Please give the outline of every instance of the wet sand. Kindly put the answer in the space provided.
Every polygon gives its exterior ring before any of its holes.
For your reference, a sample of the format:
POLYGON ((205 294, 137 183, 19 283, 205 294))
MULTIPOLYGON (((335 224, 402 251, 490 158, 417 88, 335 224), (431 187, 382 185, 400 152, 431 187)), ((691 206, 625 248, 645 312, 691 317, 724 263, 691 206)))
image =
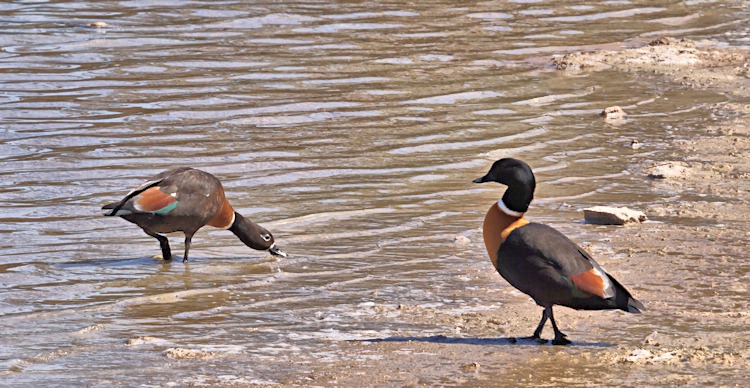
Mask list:
MULTIPOLYGON (((411 303, 407 297, 387 303, 365 302, 341 317, 324 310, 310 309, 305 317, 311 326, 339 319, 367 322, 381 329, 346 331, 328 329, 290 336, 295 340, 307 338, 318 343, 314 349, 286 348, 249 366, 256 378, 211 373, 211 363, 246 362, 246 357, 232 350, 231 342, 203 348, 181 348, 168 339, 151 336, 133 336, 122 344, 123 350, 147 348, 164 362, 189 363, 208 366, 196 374, 171 383, 182 386, 513 386, 520 385, 551 386, 605 385, 609 386, 744 385, 750 364, 750 309, 749 302, 750 264, 744 259, 750 235, 750 204, 747 195, 750 189, 750 105, 731 103, 712 107, 719 120, 704 128, 702 137, 673 142, 668 157, 662 160, 641 160, 629 166, 630 173, 641 177, 642 190, 679 194, 692 200, 669 201, 642 209, 651 220, 634 226, 565 225, 561 229, 582 236, 581 243, 599 262, 647 306, 642 316, 617 311, 593 312, 556 308, 557 321, 573 342, 571 346, 551 346, 520 338, 531 334, 542 312, 528 297, 513 289, 496 273, 486 258, 479 228, 466 231, 459 236, 434 236, 452 245, 457 258, 471 257, 470 261, 456 262, 454 283, 448 290, 436 283, 442 298, 433 305, 411 303), (665 161, 685 167, 676 175, 665 179, 648 178, 650 168, 665 161)), ((745 52, 713 47, 698 48, 694 42, 671 40, 643 48, 565 56, 565 71, 612 71, 613 67, 589 65, 595 62, 616 64, 615 71, 655 71, 690 88, 712 88, 728 93, 745 96, 747 79, 745 52), (686 60, 681 55, 703 58, 699 62, 686 60), (624 58, 636 65, 623 66, 624 58), (673 44, 690 50, 674 50, 673 44)), ((227 292, 232 287, 205 289, 200 293, 227 292)), ((79 333, 83 336, 100 329, 94 325, 79 333)), ((187 298, 196 296, 187 292, 169 297, 187 298)), ((542 337, 550 338, 552 334, 548 324, 542 337)), ((638 106, 630 106, 625 112, 636 113, 638 106)), ((534 217, 533 203, 529 216, 534 217)))
MULTIPOLYGON (((213 2, 104 2, 99 8, 53 0, 44 5, 7 3, 0 11, 7 20, 0 58, 4 67, 2 150, 0 286, 0 379, 6 386, 452 386, 745 384, 747 361, 747 232, 746 54, 703 38, 744 47, 750 34, 742 4, 677 3, 658 8, 636 3, 575 3, 503 2, 501 14, 496 3, 262 3, 230 1, 219 10, 213 2), (528 217, 553 225, 581 243, 649 309, 643 315, 556 309, 559 324, 575 343, 559 348, 515 339, 532 333, 542 311, 494 272, 481 241, 480 224, 486 210, 502 192, 500 186, 474 185, 470 182, 503 155, 526 159, 538 174, 537 198, 528 217), (227 231, 203 229, 195 239, 190 263, 160 261, 157 242, 128 223, 101 216, 100 206, 118 199, 145 177, 180 164, 199 167, 220 176, 233 206, 272 231, 290 257, 280 261, 249 250, 227 231), (582 208, 597 205, 629 206, 647 213, 651 222, 622 228, 583 224, 582 208), (667 160, 683 168, 669 180, 647 179, 651 167, 667 160), (618 119, 597 116, 604 108, 617 105, 625 111, 618 119), (691 34, 697 42, 650 38, 666 34, 691 34), (563 56, 573 50, 619 49, 563 56)), ((176 254, 182 250, 181 237, 171 239, 176 254)))
MULTIPOLYGON (((669 160, 687 166, 681 175, 662 180, 648 178, 648 169, 661 160, 647 160, 631 165, 630 171, 643 177, 643 190, 690 193, 696 200, 664 203, 644 209, 652 221, 634 226, 588 226, 587 236, 598 242, 586 246, 598 261, 647 306, 643 315, 631 315, 621 312, 590 312, 556 308, 558 322, 573 341, 570 347, 543 345, 515 338, 530 335, 542 311, 527 297, 514 290, 486 263, 464 266, 456 273, 457 280, 481 285, 456 289, 454 299, 474 306, 473 311, 397 304, 360 306, 363 314, 380 323, 408 321, 426 326, 454 328, 438 334, 394 331, 391 336, 342 340, 330 339, 330 349, 338 357, 301 356, 293 361, 309 365, 309 374, 278 376, 282 385, 404 386, 464 385, 468 386, 565 385, 669 386, 678 384, 744 386, 750 365, 750 305, 749 301, 750 263, 744 259, 750 235, 750 179, 750 105, 724 104, 714 106, 717 114, 726 117, 717 124, 705 128, 703 137, 674 143, 669 160), (660 330, 668 322, 679 330, 660 330)), ((574 66, 581 63, 612 62, 616 71, 657 71, 687 87, 709 87, 744 96, 747 92, 746 52, 714 47, 704 41, 704 49, 689 41, 664 40, 646 48, 566 56, 567 71, 599 71, 607 67, 574 66), (698 61, 685 61, 684 55, 702 59, 698 61), (631 65, 623 65, 623 58, 630 58, 631 65), (670 45, 691 48, 686 52, 670 45)), ((470 242, 458 241, 455 249, 483 252, 480 233, 467 231, 470 242)), ((552 335, 548 324, 543 337, 552 335)))
MULTIPOLYGON (((340 311, 313 308, 297 310, 312 328, 321 324, 322 330, 288 335, 291 340, 315 342, 314 348, 298 348, 293 344, 267 344, 266 355, 245 366, 255 377, 216 373, 212 366, 248 363, 248 356, 228 342, 202 347, 185 347, 169 337, 124 333, 120 351, 125 357, 150 354, 155 368, 171 365, 194 365, 196 372, 168 383, 179 386, 511 386, 520 385, 553 386, 605 385, 629 386, 693 384, 744 385, 750 363, 750 308, 747 297, 750 280, 750 264, 745 260, 750 210, 747 194, 750 187, 750 104, 719 104, 713 108, 720 121, 705 128, 702 137, 674 142, 666 160, 640 160, 628 167, 631 173, 641 178, 643 192, 679 193, 694 200, 671 201, 642 208, 651 221, 635 226, 602 226, 573 223, 561 227, 565 233, 575 233, 584 247, 648 308, 642 316, 619 311, 593 312, 556 308, 557 322, 573 342, 571 346, 542 345, 520 338, 531 334, 542 312, 529 298, 512 288, 495 272, 485 254, 478 226, 457 236, 431 236, 451 246, 456 256, 452 285, 434 284, 434 292, 442 298, 433 304, 413 303, 405 291, 403 297, 387 302, 367 302, 340 311), (686 167, 676 176, 662 180, 648 178, 649 168, 667 160, 686 167), (327 323, 339 320, 360 324, 359 329, 349 331, 325 328, 327 323), (378 330, 362 330, 363 321, 378 330)), ((672 41, 643 48, 566 56, 563 72, 613 71, 613 66, 582 66, 578 63, 615 63, 615 71, 655 71, 687 88, 708 87, 744 96, 743 84, 748 81, 743 52, 712 47, 696 49, 696 43, 672 41), (670 57, 684 55, 703 58, 699 62, 670 57), (624 57, 637 65, 623 67, 624 57), (691 50, 674 50, 673 43, 691 50)), ((132 308, 206 297, 223 298, 242 287, 225 286, 129 299, 127 305, 113 303, 77 310, 75 314, 104 314, 115 309, 132 308)), ((106 325, 93 325, 76 332, 85 346, 42 353, 17 365, 17 369, 59 358, 82 356, 99 346, 83 339, 107 329, 106 325)), ((315 274, 302 272, 298 274, 278 273, 256 282, 275 282, 294 275, 302 279, 315 274)), ((637 113, 637 105, 623 107, 627 113, 637 113)), ((550 338, 552 334, 548 324, 542 338, 550 338)), ((43 314, 23 319, 46 319, 43 314)), ((62 315, 53 313, 48 319, 59 319, 62 315)), ((534 219, 534 203, 528 216, 534 219)))

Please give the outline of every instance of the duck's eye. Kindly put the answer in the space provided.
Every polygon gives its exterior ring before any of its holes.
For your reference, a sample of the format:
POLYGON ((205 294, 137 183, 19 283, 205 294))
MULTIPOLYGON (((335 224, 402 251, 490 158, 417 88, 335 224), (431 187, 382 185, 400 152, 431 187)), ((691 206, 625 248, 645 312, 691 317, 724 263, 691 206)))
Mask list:
POLYGON ((271 239, 271 235, 267 233, 265 234, 261 234, 261 238, 265 241, 270 241, 271 239))

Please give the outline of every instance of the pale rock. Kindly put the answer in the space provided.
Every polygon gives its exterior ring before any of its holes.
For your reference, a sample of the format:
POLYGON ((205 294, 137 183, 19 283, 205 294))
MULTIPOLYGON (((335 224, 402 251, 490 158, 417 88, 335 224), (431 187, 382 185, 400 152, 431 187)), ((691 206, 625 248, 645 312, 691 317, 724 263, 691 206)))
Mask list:
POLYGON ((457 235, 459 236, 454 237, 453 242, 454 244, 459 245, 467 245, 471 243, 471 241, 468 237, 461 235, 457 235))
POLYGON ((646 215, 642 212, 623 207, 618 208, 616 207, 596 206, 589 208, 583 209, 585 221, 592 224, 611 225, 624 225, 630 223, 639 223, 644 221, 647 219, 646 215))
POLYGON ((654 331, 646 337, 645 338, 643 342, 644 344, 654 346, 660 346, 660 342, 658 340, 658 332, 654 331))
POLYGON ((128 339, 125 344, 131 346, 136 345, 140 345, 148 343, 163 342, 163 340, 161 340, 155 337, 149 336, 139 336, 128 339))
POLYGON ((652 352, 648 350, 644 349, 635 349, 627 356, 626 360, 633 363, 646 361, 654 356, 652 352))
POLYGON ((612 106, 604 109, 599 115, 603 117, 607 120, 621 120, 625 118, 626 114, 621 107, 617 106, 612 106))
POLYGON ((651 362, 658 363, 670 363, 677 360, 678 356, 673 352, 665 352, 655 356, 651 359, 651 362))
POLYGON ((666 179, 684 177, 687 173, 688 169, 683 163, 677 162, 664 162, 666 163, 661 163, 651 168, 648 172, 648 177, 654 179, 666 179))
POLYGON ((465 364, 461 366, 461 369, 465 371, 475 372, 479 370, 480 366, 480 364, 476 362, 472 362, 472 363, 465 364))
POLYGON ((208 351, 180 348, 167 348, 163 353, 167 358, 174 359, 201 359, 212 358, 216 356, 216 353, 208 351))

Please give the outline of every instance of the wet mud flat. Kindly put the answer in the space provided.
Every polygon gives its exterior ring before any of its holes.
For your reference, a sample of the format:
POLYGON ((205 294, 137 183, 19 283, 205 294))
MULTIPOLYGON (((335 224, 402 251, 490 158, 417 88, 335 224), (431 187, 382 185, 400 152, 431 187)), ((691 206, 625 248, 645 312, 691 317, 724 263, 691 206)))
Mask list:
MULTIPOLYGON (((593 312, 556 308, 557 321, 574 344, 567 346, 540 344, 521 338, 532 334, 542 310, 498 276, 486 256, 479 228, 467 230, 458 236, 443 234, 429 237, 450 247, 452 283, 395 284, 381 289, 394 291, 386 296, 372 290, 372 301, 352 305, 305 305, 303 297, 291 314, 304 324, 280 324, 269 330, 248 325, 208 339, 192 334, 189 326, 170 335, 159 330, 117 331, 117 325, 97 324, 75 331, 73 346, 40 354, 34 359, 15 360, 6 375, 43 366, 52 359, 84 359, 99 348, 112 347, 112 338, 119 338, 116 351, 122 359, 148 365, 127 379, 139 381, 137 374, 144 373, 152 383, 167 386, 577 386, 649 386, 702 385, 745 386, 750 364, 750 289, 750 264, 746 257, 750 223, 750 105, 734 102, 711 106, 716 119, 697 137, 664 140, 668 151, 657 159, 634 160, 627 171, 640 178, 642 192, 659 192, 671 200, 642 207, 650 221, 630 226, 562 225, 561 229, 575 238, 647 307, 643 315, 631 315, 619 311, 593 312), (654 167, 666 164, 679 167, 662 178, 648 178, 654 167), (242 343, 244 335, 256 337, 250 350, 242 343), (166 376, 170 368, 191 371, 166 376)), ((561 77, 582 72, 650 72, 687 88, 706 88, 731 95, 736 102, 748 96, 747 55, 745 51, 721 48, 709 42, 661 39, 634 49, 573 54, 554 59, 561 77)), ((128 314, 149 316, 161 304, 202 303, 235 298, 247 284, 199 289, 139 298, 123 303, 93 307, 74 313, 95 319, 122 310, 128 314)), ((283 289, 286 280, 317 276, 306 269, 296 273, 276 272, 277 262, 260 263, 258 271, 267 275, 253 282, 283 289)), ((102 360, 95 385, 122 382, 121 369, 108 373, 102 360)), ((50 319, 65 320, 65 314, 41 314, 24 318, 29 323, 50 319)), ((271 310, 278 299, 242 302, 246 305, 271 310)), ((402 253, 404 247, 384 245, 375 249, 402 253)), ((340 284, 355 285, 368 279, 352 276, 340 284)), ((429 260, 421 250, 409 251, 416 261, 429 260)), ((337 286, 325 286, 329 298, 336 299, 337 286)), ((638 114, 638 105, 622 106, 625 113, 638 114)), ((269 315, 258 316, 261 325, 268 323, 269 315)), ((297 305, 295 296, 284 296, 285 301, 297 305)), ((374 263, 371 272, 377 272, 384 263, 374 263)), ((541 337, 552 337, 548 326, 541 337)), ((202 312, 208 320, 213 310, 202 312)), ((528 216, 534 218, 534 203, 528 216)))
MULTIPOLYGON (((204 13, 213 19, 205 36, 244 36, 250 33, 233 27, 291 23, 276 30, 266 25, 248 44, 262 51, 230 49, 225 56, 195 60, 192 45, 183 50, 161 37, 180 34, 171 29, 169 19, 135 30, 160 39, 129 41, 126 27, 76 28, 72 34, 94 39, 81 47, 109 46, 105 36, 115 37, 120 49, 102 54, 109 60, 137 58, 113 69, 125 68, 122 121, 84 119, 48 134, 42 129, 64 124, 54 118, 113 107, 110 98, 83 98, 78 111, 40 106, 53 117, 30 110, 32 123, 21 123, 21 129, 39 133, 10 145, 29 171, 5 171, 20 182, 10 193, 21 206, 4 209, 15 216, 5 229, 28 244, 7 247, 8 265, 0 265, 0 279, 8 282, 0 302, 7 336, 0 340, 0 381, 9 386, 369 386, 650 385, 703 384, 744 385, 748 360, 747 220, 747 54, 711 42, 664 38, 644 42, 629 50, 600 51, 549 58, 546 54, 571 48, 520 49, 514 39, 477 38, 475 27, 455 35, 455 22, 426 12, 424 21, 410 12, 389 12, 373 19, 380 24, 339 23, 373 16, 358 13, 320 20, 283 13, 257 19, 232 20, 235 11, 217 11, 210 1, 204 13), (495 273, 481 242, 480 219, 501 188, 478 189, 469 182, 495 159, 504 155, 523 158, 539 168, 540 194, 528 217, 553 224, 585 247, 648 308, 644 315, 556 309, 557 321, 575 343, 563 348, 518 339, 532 333, 542 311, 495 273), (100 201, 141 182, 145 169, 153 173, 187 161, 223 176, 233 200, 278 235, 292 256, 282 261, 252 256, 222 231, 207 231, 195 242, 196 259, 187 265, 150 258, 158 246, 137 229, 99 216, 100 201), (583 225, 573 206, 590 203, 628 205, 631 197, 650 218, 648 223, 627 227, 583 225), (389 24, 395 19, 411 25, 397 46, 382 33, 349 32, 389 24), (597 112, 616 103, 624 114, 608 119, 597 117, 597 112), (683 131, 680 120, 700 123, 708 110, 712 116, 705 127, 683 131), (142 44, 163 60, 144 67, 142 44), (653 166, 671 165, 664 179, 649 179, 653 166), (489 61, 485 58, 518 58, 517 54, 545 56, 519 62, 489 61), (237 83, 238 73, 268 82, 237 83), (442 55, 456 52, 455 42, 465 42, 464 55, 442 55), (247 125, 267 135, 248 137, 247 125), (329 55, 308 55, 319 48, 331 50, 329 55), (704 101, 732 101, 707 108, 704 101), (138 142, 144 131, 155 135, 138 142), (427 51, 436 42, 450 43, 427 51)), ((472 13, 464 22, 503 31, 506 14, 472 13)), ((95 87, 51 83, 74 93, 113 96, 95 87)), ((16 86, 26 88, 45 72, 24 74, 16 86)), ((579 44, 602 41, 598 30, 579 44)), ((620 25, 651 26, 636 19, 620 25)), ((451 7, 450 14, 471 12, 451 7)), ((74 77, 98 76, 85 71, 74 77)))
MULTIPOLYGON (((750 105, 737 102, 713 105, 714 124, 704 127, 699 138, 665 139, 666 155, 635 160, 627 169, 643 186, 633 192, 660 192, 671 200, 641 208, 651 221, 633 226, 594 226, 575 223, 555 225, 576 239, 647 307, 643 316, 616 311, 590 312, 557 308, 555 318, 574 344, 567 346, 542 345, 520 338, 531 335, 542 311, 495 272, 485 253, 479 225, 457 235, 442 233, 383 242, 372 249, 390 260, 407 257, 397 268, 411 270, 411 283, 390 282, 392 262, 363 260, 356 268, 322 268, 309 263, 283 264, 292 271, 280 271, 281 262, 262 262, 249 269, 228 261, 219 266, 196 265, 193 271, 210 275, 206 284, 190 284, 194 276, 165 266, 166 275, 189 283, 185 290, 144 296, 68 310, 35 313, 5 320, 7 324, 22 327, 26 336, 40 335, 40 342, 60 341, 59 347, 22 359, 5 360, 3 375, 19 385, 34 382, 43 372, 65 382, 81 381, 91 386, 116 384, 178 386, 492 386, 541 385, 672 386, 677 384, 744 386, 750 361, 749 266, 745 250, 749 239, 750 105), (308 285, 298 295, 285 291, 291 283, 335 273, 337 281, 322 286, 308 285), (435 258, 419 246, 426 240, 448 247, 437 254, 451 267, 423 269, 435 258), (647 177, 652 168, 666 162, 682 167, 662 180, 647 177), (347 287, 360 288, 368 301, 350 303, 338 301, 347 287), (97 365, 97 370, 83 376, 80 368, 69 372, 64 365, 97 365), (165 305, 170 307, 169 328, 157 325, 165 305), (421 273, 450 272, 449 283, 443 278, 422 279, 421 273), (59 338, 50 338, 44 333, 47 327, 69 330, 59 338), (379 289, 367 288, 368 280, 381 276, 379 289), (247 280, 237 284, 224 284, 227 276, 247 280), (124 372, 122 365, 138 365, 137 370, 124 372)), ((636 49, 575 54, 556 59, 561 77, 575 76, 576 72, 654 72, 685 88, 707 88, 731 95, 739 102, 747 95, 747 53, 689 41, 660 40, 636 49)), ((414 228, 427 229, 444 215, 424 217, 397 228, 401 232, 414 228)), ((638 104, 621 106, 626 114, 638 114, 638 104)), ((340 255, 350 261, 359 257, 347 252, 340 255)), ((549 325, 541 337, 551 338, 549 325)), ((137 284, 149 285, 147 275, 137 284)), ((352 239, 357 232, 340 233, 352 239)), ((528 217, 536 216, 533 203, 528 217)), ((157 262, 142 262, 148 269, 157 262)))
MULTIPOLYGON (((750 231, 750 104, 728 103, 712 107, 719 120, 704 129, 701 137, 671 142, 668 160, 643 160, 629 166, 630 172, 643 176, 643 189, 671 193, 674 200, 644 208, 651 221, 635 226, 599 226, 587 236, 596 242, 584 246, 648 307, 641 317, 618 312, 587 312, 558 308, 558 321, 573 340, 571 347, 541 345, 516 337, 530 335, 541 311, 529 298, 511 289, 488 264, 460 265, 456 281, 467 285, 454 288, 453 301, 462 301, 463 309, 403 304, 377 304, 360 306, 361 313, 367 320, 384 324, 403 322, 424 326, 424 331, 394 331, 383 337, 383 332, 332 333, 329 356, 298 354, 287 361, 307 366, 305 373, 276 376, 275 382, 283 385, 360 386, 408 385, 417 386, 440 385, 507 386, 522 384, 545 385, 611 385, 626 386, 694 384, 745 385, 750 365, 750 289, 750 263, 746 254, 750 231), (680 166, 679 172, 662 179, 647 177, 650 169, 667 161, 680 166)), ((656 40, 641 48, 569 55, 554 59, 561 71, 655 72, 689 88, 709 88, 740 97, 748 96, 747 52, 718 47, 710 42, 695 42, 670 38, 656 40)), ((480 233, 468 230, 469 240, 456 244, 456 250, 483 252, 480 233)), ((552 335, 548 327, 542 337, 552 335)))

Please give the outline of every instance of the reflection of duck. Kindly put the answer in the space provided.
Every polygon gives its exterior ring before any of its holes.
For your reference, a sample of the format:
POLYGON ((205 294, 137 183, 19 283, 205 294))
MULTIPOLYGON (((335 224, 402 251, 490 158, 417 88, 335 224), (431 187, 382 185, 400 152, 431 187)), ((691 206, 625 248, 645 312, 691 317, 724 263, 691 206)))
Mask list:
POLYGON ((621 285, 598 265, 591 256, 560 232, 549 226, 527 221, 523 216, 533 198, 535 179, 531 169, 525 162, 510 158, 505 158, 495 162, 486 175, 473 181, 477 183, 497 182, 508 186, 503 197, 488 210, 483 227, 485 244, 492 263, 500 274, 513 286, 532 297, 536 303, 544 308, 541 320, 532 337, 538 341, 548 317, 551 321, 555 336, 553 344, 566 344, 571 343, 556 325, 552 308, 554 304, 581 310, 619 309, 638 314, 644 307, 621 285))
POLYGON ((185 246, 183 262, 187 261, 192 236, 205 225, 231 230, 244 243, 249 247, 258 250, 269 250, 272 254, 286 257, 285 253, 278 249, 270 232, 257 224, 235 212, 226 199, 222 185, 216 177, 206 172, 190 168, 176 168, 159 173, 127 194, 120 202, 106 205, 102 209, 113 209, 106 216, 119 216, 141 227, 146 233, 159 241, 164 259, 171 260, 171 252, 167 238, 159 233, 183 232, 185 236, 185 246))

